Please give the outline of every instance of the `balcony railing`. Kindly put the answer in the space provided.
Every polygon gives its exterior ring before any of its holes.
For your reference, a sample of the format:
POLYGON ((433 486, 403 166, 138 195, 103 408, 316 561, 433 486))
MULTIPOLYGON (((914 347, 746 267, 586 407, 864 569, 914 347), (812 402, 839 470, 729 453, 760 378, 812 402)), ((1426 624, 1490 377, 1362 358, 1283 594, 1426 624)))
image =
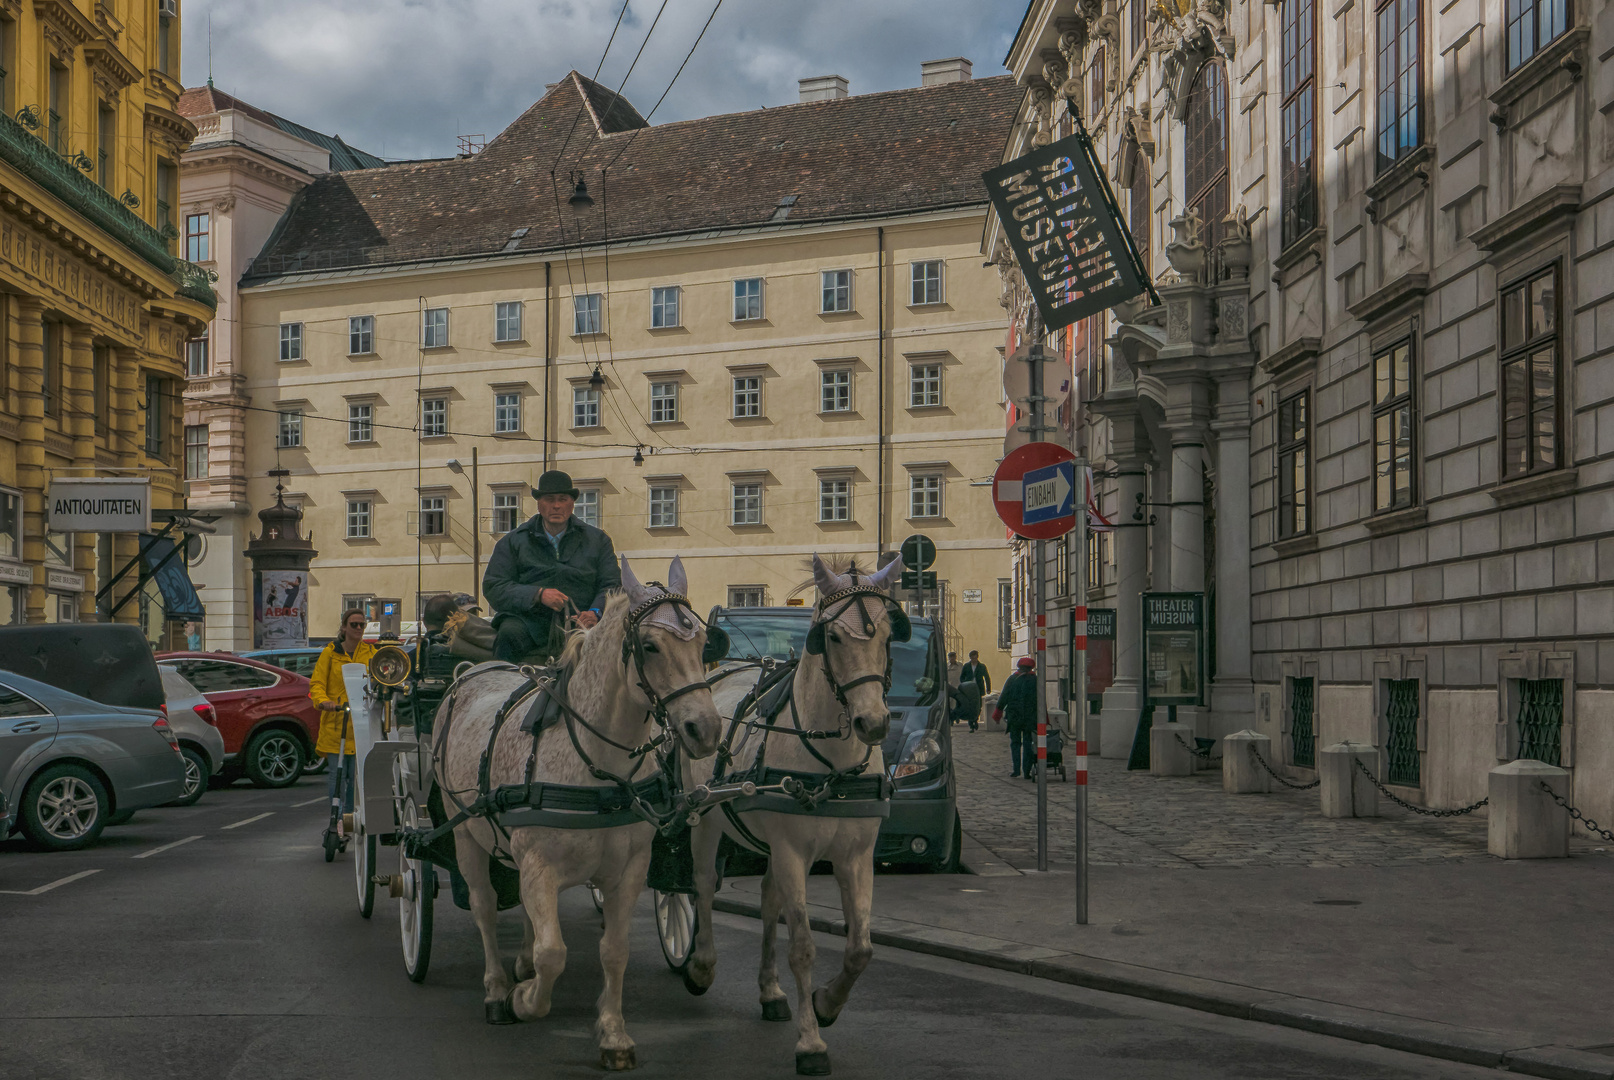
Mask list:
POLYGON ((180 261, 169 252, 164 235, 141 219, 62 156, 58 154, 11 117, 0 113, 0 158, 65 202, 151 265, 177 278, 181 295, 216 308, 217 299, 207 281, 207 272, 188 263, 189 271, 179 270, 180 261))
POLYGON ((184 260, 176 259, 172 275, 179 283, 177 291, 178 295, 194 300, 216 309, 218 302, 217 295, 210 285, 219 278, 216 272, 184 260))

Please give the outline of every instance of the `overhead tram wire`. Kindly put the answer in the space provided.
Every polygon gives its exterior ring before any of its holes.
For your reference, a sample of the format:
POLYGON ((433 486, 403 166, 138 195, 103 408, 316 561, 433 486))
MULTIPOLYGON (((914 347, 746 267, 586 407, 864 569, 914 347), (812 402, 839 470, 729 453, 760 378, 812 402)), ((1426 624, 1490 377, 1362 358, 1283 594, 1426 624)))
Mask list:
MULTIPOLYGON (((631 0, 624 1, 595 71, 593 78, 597 80, 627 11, 631 0)), ((580 104, 572 125, 551 167, 551 174, 554 175, 580 121, 586 106, 586 96, 580 104)))

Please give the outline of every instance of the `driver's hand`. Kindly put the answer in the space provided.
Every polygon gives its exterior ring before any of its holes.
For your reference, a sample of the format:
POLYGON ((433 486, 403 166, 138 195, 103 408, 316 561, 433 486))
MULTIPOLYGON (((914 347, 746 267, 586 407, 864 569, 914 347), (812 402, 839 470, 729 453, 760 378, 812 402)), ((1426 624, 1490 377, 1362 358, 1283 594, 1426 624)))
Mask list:
POLYGON ((580 627, 586 630, 591 628, 598 623, 599 616, 591 610, 584 610, 577 613, 576 620, 580 627))
POLYGON ((557 611, 563 610, 567 600, 566 596, 561 590, 550 588, 541 589, 537 599, 540 604, 557 611))

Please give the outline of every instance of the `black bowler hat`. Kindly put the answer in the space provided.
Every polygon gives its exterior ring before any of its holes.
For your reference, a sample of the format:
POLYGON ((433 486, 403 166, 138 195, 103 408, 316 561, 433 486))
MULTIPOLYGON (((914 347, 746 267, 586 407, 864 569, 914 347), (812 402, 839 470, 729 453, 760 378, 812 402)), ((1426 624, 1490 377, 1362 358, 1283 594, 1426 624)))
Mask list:
POLYGON ((575 500, 579 497, 580 491, 574 486, 571 478, 568 473, 556 470, 545 471, 541 476, 537 487, 530 490, 535 500, 545 495, 560 494, 568 495, 575 500))

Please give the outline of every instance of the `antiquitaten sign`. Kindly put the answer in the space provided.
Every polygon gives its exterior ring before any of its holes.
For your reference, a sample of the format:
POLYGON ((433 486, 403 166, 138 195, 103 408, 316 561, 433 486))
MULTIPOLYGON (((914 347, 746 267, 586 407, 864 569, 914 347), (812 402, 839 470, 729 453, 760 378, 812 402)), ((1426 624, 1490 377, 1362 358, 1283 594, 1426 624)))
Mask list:
POLYGON ((150 481, 146 479, 124 478, 57 478, 51 480, 47 497, 47 523, 51 531, 78 533, 137 533, 149 531, 151 523, 150 481))
POLYGON ((1117 218, 1107 181, 1094 166, 1087 135, 1079 132, 982 174, 986 187, 1040 313, 1045 331, 1057 330, 1147 291, 1129 235, 1117 218))

